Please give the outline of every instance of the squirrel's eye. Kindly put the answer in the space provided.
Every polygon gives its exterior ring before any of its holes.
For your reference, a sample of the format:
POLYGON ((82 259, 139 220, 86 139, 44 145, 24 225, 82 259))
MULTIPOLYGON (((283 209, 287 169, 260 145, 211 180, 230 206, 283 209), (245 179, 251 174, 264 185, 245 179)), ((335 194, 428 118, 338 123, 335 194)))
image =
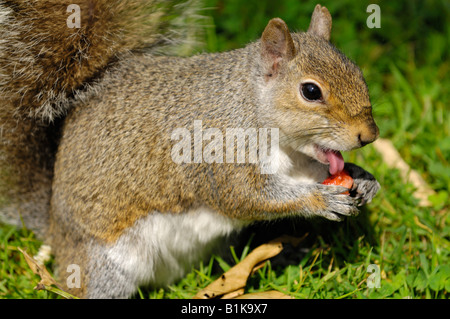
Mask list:
POLYGON ((309 82, 301 84, 301 91, 302 97, 309 101, 321 101, 322 99, 322 94, 321 90, 316 84, 309 82))

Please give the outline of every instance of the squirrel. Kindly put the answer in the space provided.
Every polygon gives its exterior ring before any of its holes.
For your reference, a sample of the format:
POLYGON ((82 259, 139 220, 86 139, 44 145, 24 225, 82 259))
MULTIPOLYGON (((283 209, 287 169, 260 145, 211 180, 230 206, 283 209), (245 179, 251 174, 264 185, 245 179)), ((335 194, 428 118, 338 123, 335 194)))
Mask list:
MULTIPOLYGON (((0 200, 0 215, 11 224, 24 223, 52 247, 58 280, 70 293, 83 298, 129 298, 143 285, 165 286, 181 278, 194 264, 207 257, 231 234, 257 221, 274 220, 291 216, 320 217, 336 221, 359 214, 357 206, 370 202, 380 187, 374 176, 355 164, 345 163, 340 152, 356 149, 374 141, 380 134, 373 117, 368 90, 361 69, 330 43, 332 19, 328 10, 319 4, 314 8, 308 31, 292 33, 281 18, 269 20, 260 38, 240 49, 218 53, 201 53, 187 57, 159 54, 177 42, 166 35, 177 34, 165 17, 186 14, 186 7, 180 11, 179 2, 129 0, 125 1, 77 0, 82 18, 80 28, 67 28, 67 1, 0 1, 0 32, 6 41, 0 42, 0 106, 2 196, 0 200), (320 184, 324 179, 345 169, 354 179, 351 196, 342 194, 347 188, 320 184), (80 279, 78 286, 71 282, 70 265, 78 265, 80 279), (243 131, 246 147, 240 155, 237 141, 243 131)), ((181 32, 187 32, 191 25, 178 23, 181 32)), ((195 3, 181 2, 194 11, 195 3)))

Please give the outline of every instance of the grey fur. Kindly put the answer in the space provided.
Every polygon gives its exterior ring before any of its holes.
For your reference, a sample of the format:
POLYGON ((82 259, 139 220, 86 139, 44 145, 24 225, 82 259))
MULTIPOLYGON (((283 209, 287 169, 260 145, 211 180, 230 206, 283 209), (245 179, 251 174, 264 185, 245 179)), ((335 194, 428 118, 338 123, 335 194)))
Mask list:
MULTIPOLYGON (((53 91, 54 85, 35 96, 39 102, 30 114, 21 109, 24 117, 47 121, 65 116, 53 169, 54 174, 44 188, 52 186, 50 207, 49 228, 45 233, 46 242, 52 246, 62 285, 67 275, 64 271, 69 264, 78 264, 82 272, 82 289, 70 291, 82 297, 129 297, 140 284, 165 285, 180 277, 194 263, 206 255, 232 231, 256 220, 271 220, 288 216, 321 217, 336 221, 358 214, 356 198, 341 194, 345 188, 320 184, 328 173, 328 164, 310 149, 351 150, 362 146, 362 134, 366 143, 373 141, 379 134, 373 119, 366 85, 360 69, 327 41, 331 21, 327 9, 315 10, 314 27, 307 33, 291 33, 281 19, 271 19, 261 39, 249 44, 245 48, 218 54, 202 54, 187 58, 160 56, 139 50, 133 53, 129 47, 116 53, 120 60, 108 67, 95 79, 83 80, 81 89, 74 87, 69 98, 53 91), (178 127, 192 132, 195 120, 201 120, 204 128, 215 128, 224 134, 228 128, 277 128, 280 132, 280 148, 269 163, 176 163, 171 159, 172 133, 178 127), (326 83, 323 89, 332 99, 312 103, 301 98, 299 90, 302 80, 326 83), (262 165, 280 167, 272 174, 261 174, 262 165)), ((370 174, 354 166, 348 166, 355 178, 355 190, 363 201, 369 201, 379 189, 370 174)), ((31 68, 35 63, 34 56, 29 59, 23 43, 19 43, 21 51, 16 57, 25 59, 31 68)), ((22 40, 10 34, 13 47, 22 40)), ((17 98, 27 87, 10 92, 17 98)), ((21 69, 15 76, 26 76, 26 69, 21 69)), ((165 40, 163 35, 156 33, 153 39, 165 40)), ((248 147, 260 150, 253 140, 248 147)), ((21 30, 27 27, 25 21, 19 21, 21 30)), ((0 65, 8 58, 0 53, 0 65)), ((0 99, 8 100, 3 89, 0 99)), ((139 33, 139 27, 129 29, 139 33)), ((39 74, 27 74, 39 78, 39 74)), ((98 63, 103 68, 103 59, 98 63)))

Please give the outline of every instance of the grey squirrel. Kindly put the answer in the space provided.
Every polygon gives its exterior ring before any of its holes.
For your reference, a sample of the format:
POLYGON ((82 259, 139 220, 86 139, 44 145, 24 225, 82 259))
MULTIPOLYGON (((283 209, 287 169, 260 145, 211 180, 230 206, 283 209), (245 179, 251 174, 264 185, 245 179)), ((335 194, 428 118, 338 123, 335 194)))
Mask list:
POLYGON ((283 20, 276 18, 269 21, 260 39, 240 49, 221 53, 179 57, 154 54, 153 50, 171 42, 166 36, 171 27, 163 17, 172 16, 177 7, 167 2, 85 0, 77 2, 83 16, 80 29, 69 29, 66 23, 68 1, 0 1, 0 33, 11 41, 0 44, 0 89, 2 140, 0 151, 2 182, 1 216, 9 222, 19 224, 19 217, 51 246, 60 283, 66 285, 69 265, 77 265, 81 272, 81 287, 66 286, 69 292, 84 298, 128 298, 142 285, 164 286, 182 277, 191 265, 208 256, 226 236, 256 221, 277 219, 289 216, 322 217, 335 221, 358 214, 357 205, 369 202, 381 186, 372 175, 354 164, 345 163, 340 152, 358 148, 374 141, 379 133, 374 121, 367 87, 360 69, 330 43, 331 15, 325 7, 316 5, 307 32, 291 33, 283 20), (345 188, 320 184, 324 179, 345 169, 354 178, 353 196, 344 195, 345 188), (230 131, 247 134, 243 160, 239 162, 239 145, 221 139, 230 131), (39 20, 29 27, 31 12, 38 13, 39 20), (270 152, 262 147, 261 140, 271 145, 270 152), (148 26, 148 13, 156 20, 148 26))

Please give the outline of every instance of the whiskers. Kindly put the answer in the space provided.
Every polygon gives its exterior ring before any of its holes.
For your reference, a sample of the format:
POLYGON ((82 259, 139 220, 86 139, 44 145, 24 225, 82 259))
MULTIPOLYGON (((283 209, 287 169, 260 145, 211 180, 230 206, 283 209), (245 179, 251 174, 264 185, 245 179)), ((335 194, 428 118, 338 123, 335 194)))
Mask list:
POLYGON ((280 145, 289 145, 293 146, 297 150, 302 147, 308 144, 312 144, 312 140, 322 140, 320 141, 328 140, 332 140, 336 138, 335 133, 340 127, 337 125, 330 126, 322 126, 314 127, 306 129, 301 129, 292 133, 288 134, 283 134, 280 138, 280 145))

